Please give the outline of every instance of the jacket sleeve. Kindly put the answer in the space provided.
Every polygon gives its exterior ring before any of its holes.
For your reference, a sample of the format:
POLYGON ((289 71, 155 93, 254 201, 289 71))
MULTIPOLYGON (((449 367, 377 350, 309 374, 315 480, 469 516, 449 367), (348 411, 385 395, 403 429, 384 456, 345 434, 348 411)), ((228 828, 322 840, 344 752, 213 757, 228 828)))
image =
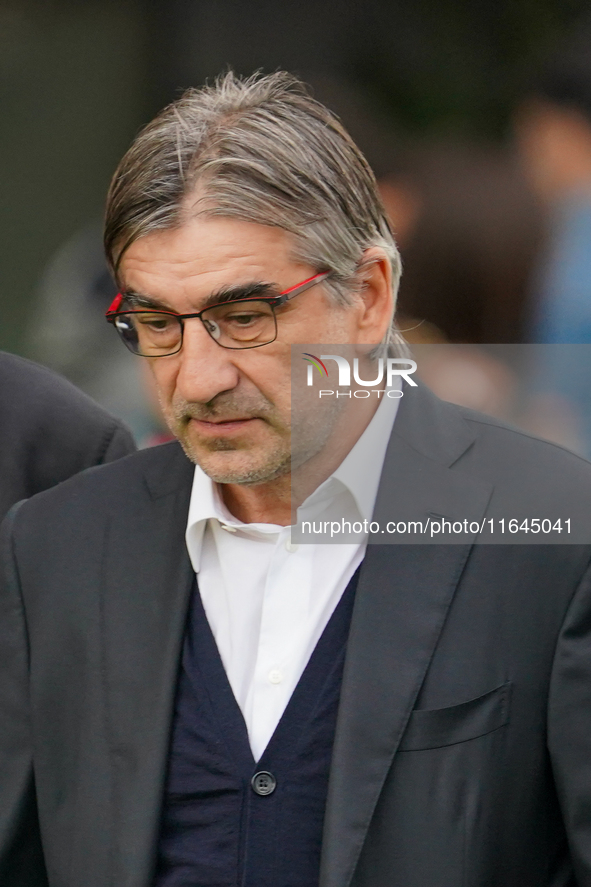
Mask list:
POLYGON ((12 551, 11 533, 14 516, 19 506, 15 506, 5 520, 0 531, 0 884, 5 887, 47 887, 48 883, 44 862, 36 805, 28 692, 28 653, 27 634, 17 572, 12 551))
POLYGON ((561 806, 577 883, 581 887, 591 887, 591 567, 588 568, 573 597, 562 625, 556 648, 551 678, 548 713, 548 744, 558 796, 561 806))

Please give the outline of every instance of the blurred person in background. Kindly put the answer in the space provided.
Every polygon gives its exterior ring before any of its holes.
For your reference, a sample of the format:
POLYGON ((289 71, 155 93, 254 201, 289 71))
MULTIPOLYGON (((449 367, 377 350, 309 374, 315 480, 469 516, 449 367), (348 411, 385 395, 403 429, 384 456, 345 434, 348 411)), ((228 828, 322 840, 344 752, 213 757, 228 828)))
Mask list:
POLYGON ((525 172, 548 217, 547 239, 533 274, 526 340, 547 345, 543 352, 539 352, 532 370, 531 384, 540 417, 546 416, 540 429, 562 427, 575 440, 580 451, 591 457, 591 19, 585 18, 563 44, 540 65, 515 113, 515 133, 525 172), (586 344, 590 347, 571 347, 586 344))
POLYGON ((398 310, 402 326, 407 326, 406 318, 424 319, 437 328, 445 341, 456 343, 506 343, 522 341, 526 299, 531 271, 541 241, 542 229, 540 214, 513 151, 502 147, 447 140, 417 147, 408 162, 407 178, 416 191, 419 210, 411 230, 401 246, 404 273, 401 284, 398 310))
POLYGON ((524 310, 531 268, 541 240, 542 225, 537 207, 513 152, 506 149, 448 140, 426 144, 396 129, 372 96, 342 78, 314 75, 309 78, 316 97, 336 112, 369 161, 401 253, 404 269, 397 306, 397 321, 408 342, 418 347, 420 376, 441 398, 506 419, 513 418, 519 383, 512 366, 502 359, 508 352, 453 346, 457 343, 519 342, 523 334, 524 310))
POLYGON ((102 226, 91 222, 74 233, 53 255, 45 268, 37 289, 35 310, 32 314, 25 341, 25 350, 27 355, 63 375, 110 413, 125 422, 141 447, 169 439, 150 377, 143 366, 130 355, 117 348, 104 324, 104 306, 112 301, 116 291, 107 267, 102 246, 102 226))
POLYGON ((422 195, 423 177, 415 172, 415 158, 417 147, 412 139, 394 124, 391 117, 369 92, 358 83, 333 75, 312 73, 304 75, 302 79, 309 84, 316 99, 326 105, 341 121, 368 161, 376 178, 379 193, 388 214, 398 248, 403 251, 412 237, 422 208, 422 195))
MULTIPOLYGON (((417 147, 408 160, 406 180, 415 190, 418 208, 412 227, 401 246, 404 273, 401 282, 398 310, 399 325, 415 348, 421 378, 443 399, 507 420, 514 420, 520 394, 519 367, 512 364, 510 349, 483 349, 476 346, 494 343, 514 343, 522 340, 529 279, 542 236, 542 219, 513 151, 503 147, 447 140, 417 147)), ((387 208, 398 194, 384 194, 387 208)))
POLYGON ((513 152, 505 148, 449 140, 407 149, 405 161, 378 182, 389 214, 407 220, 401 245, 403 269, 397 313, 399 325, 419 356, 419 372, 422 379, 443 399, 508 420, 514 419, 519 396, 519 377, 508 349, 484 349, 476 346, 492 343, 517 343, 523 336, 525 308, 530 275, 542 237, 542 219, 513 152), (414 203, 409 203, 408 194, 414 195, 414 203))
POLYGON ((48 369, 11 354, 0 352, 0 521, 14 503, 54 486, 86 468, 112 461, 134 451, 136 444, 127 428, 67 381, 48 369))
POLYGON ((515 113, 515 129, 524 169, 534 191, 548 211, 550 227, 547 244, 539 259, 527 339, 540 343, 591 343, 591 20, 586 20, 569 40, 542 66, 515 113))

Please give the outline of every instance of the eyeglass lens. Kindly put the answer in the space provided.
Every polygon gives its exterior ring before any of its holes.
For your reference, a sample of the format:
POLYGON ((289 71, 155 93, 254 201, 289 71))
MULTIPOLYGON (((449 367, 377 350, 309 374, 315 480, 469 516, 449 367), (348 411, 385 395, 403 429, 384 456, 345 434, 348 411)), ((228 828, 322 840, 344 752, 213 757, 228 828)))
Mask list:
MULTIPOLYGON (((268 301, 250 300, 238 302, 230 302, 207 309, 201 315, 202 322, 210 336, 222 347, 238 349, 256 347, 274 341, 277 332, 274 310, 268 301)), ((149 357, 166 356, 177 352, 181 348, 183 332, 182 320, 174 315, 150 311, 134 311, 127 314, 119 314, 115 319, 115 327, 129 349, 137 354, 149 357)))

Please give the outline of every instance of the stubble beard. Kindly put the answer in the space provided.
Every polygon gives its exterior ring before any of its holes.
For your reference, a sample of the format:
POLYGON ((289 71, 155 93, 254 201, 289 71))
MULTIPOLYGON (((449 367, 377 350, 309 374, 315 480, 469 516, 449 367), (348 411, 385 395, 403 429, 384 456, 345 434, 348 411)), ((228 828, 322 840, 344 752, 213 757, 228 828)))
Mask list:
POLYGON ((254 485, 272 481, 291 472, 291 456, 289 427, 280 419, 273 404, 261 394, 252 397, 238 396, 230 392, 219 395, 207 404, 193 403, 182 400, 166 403, 159 392, 160 404, 169 429, 179 441, 187 457, 198 466, 216 483, 254 485), (249 417, 261 419, 276 431, 270 447, 259 447, 255 450, 225 437, 209 438, 196 444, 191 435, 191 419, 207 421, 228 419, 232 417, 249 417), (228 460, 228 464, 215 455, 225 452, 237 454, 237 458, 228 460))
POLYGON ((276 407, 261 393, 251 397, 228 392, 219 395, 207 404, 195 403, 179 400, 167 404, 159 391, 160 404, 169 429, 179 441, 187 457, 204 471, 214 483, 253 485, 268 483, 290 474, 292 470, 305 468, 307 462, 325 447, 342 408, 338 402, 323 411, 322 417, 298 410, 297 431, 294 438, 291 432, 291 422, 286 422, 279 416, 276 407), (228 419, 235 416, 260 418, 276 431, 268 448, 259 447, 255 450, 223 437, 204 440, 198 445, 191 439, 190 419, 210 421, 217 419, 228 419), (224 452, 243 454, 243 464, 224 464, 216 455, 224 452), (294 441, 296 452, 291 451, 294 441))

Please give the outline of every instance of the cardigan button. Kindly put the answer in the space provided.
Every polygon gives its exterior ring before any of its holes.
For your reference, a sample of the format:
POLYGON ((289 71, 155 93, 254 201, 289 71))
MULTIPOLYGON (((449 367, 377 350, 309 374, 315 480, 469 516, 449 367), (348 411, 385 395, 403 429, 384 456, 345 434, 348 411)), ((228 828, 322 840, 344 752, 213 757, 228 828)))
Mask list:
POLYGON ((267 771, 260 771, 254 775, 251 781, 252 788, 257 795, 262 796, 266 796, 272 794, 276 788, 277 782, 273 774, 267 771))

